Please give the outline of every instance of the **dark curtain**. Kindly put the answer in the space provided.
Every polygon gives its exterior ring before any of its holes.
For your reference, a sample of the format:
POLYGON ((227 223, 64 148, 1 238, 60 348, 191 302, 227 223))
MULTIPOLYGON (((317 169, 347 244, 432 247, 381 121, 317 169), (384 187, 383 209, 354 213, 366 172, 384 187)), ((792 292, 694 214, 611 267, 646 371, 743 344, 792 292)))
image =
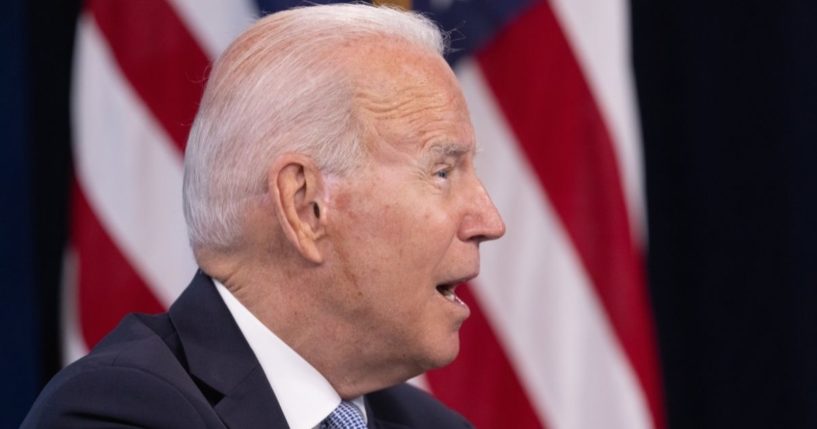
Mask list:
POLYGON ((0 280, 4 283, 0 289, 0 301, 4 307, 0 313, 0 324, 3 328, 3 352, 0 361, 3 381, 0 385, 0 400, 10 412, 0 413, 0 427, 13 427, 18 424, 26 407, 30 404, 39 388, 40 367, 36 360, 40 354, 37 342, 40 335, 38 328, 39 315, 32 275, 33 248, 31 240, 29 166, 26 139, 27 133, 25 117, 27 104, 25 53, 26 24, 24 20, 23 2, 10 3, 0 18, 0 52, 3 58, 0 68, 0 80, 2 87, 0 102, 0 191, 0 280))
POLYGON ((649 226, 649 275, 658 321, 669 417, 672 428, 705 428, 748 427, 817 428, 817 169, 813 168, 817 160, 817 3, 796 0, 731 2, 635 0, 633 6, 636 71, 645 147, 649 226))

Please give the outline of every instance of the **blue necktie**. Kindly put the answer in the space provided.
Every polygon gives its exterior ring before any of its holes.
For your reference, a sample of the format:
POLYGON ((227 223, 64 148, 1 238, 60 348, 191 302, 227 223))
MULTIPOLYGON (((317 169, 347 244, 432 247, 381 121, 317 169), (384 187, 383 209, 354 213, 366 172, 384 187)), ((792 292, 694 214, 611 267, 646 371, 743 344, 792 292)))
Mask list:
POLYGON ((338 407, 321 423, 320 428, 323 429, 365 429, 367 428, 366 424, 357 407, 349 401, 342 401, 338 407))

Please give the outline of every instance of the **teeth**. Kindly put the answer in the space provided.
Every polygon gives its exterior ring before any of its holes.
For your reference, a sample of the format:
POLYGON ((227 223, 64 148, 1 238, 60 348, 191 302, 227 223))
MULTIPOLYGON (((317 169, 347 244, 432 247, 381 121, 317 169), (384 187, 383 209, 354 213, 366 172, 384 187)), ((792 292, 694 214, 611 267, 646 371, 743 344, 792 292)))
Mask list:
POLYGON ((438 290, 444 298, 454 303, 464 304, 454 292, 453 290, 453 286, 439 286, 438 290))

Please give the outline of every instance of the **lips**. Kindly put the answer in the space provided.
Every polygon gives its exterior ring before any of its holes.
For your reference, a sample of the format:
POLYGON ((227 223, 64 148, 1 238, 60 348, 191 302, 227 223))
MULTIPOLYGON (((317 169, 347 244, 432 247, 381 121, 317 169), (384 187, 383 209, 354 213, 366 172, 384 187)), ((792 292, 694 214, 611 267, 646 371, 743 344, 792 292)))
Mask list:
POLYGON ((442 285, 437 285, 436 289, 443 297, 452 302, 459 303, 463 302, 455 295, 455 290, 458 284, 440 284, 442 285))
POLYGON ((461 284, 470 280, 477 276, 475 275, 470 275, 448 282, 439 284, 436 286, 437 292, 450 302, 462 305, 466 304, 457 296, 455 292, 457 287, 461 284))

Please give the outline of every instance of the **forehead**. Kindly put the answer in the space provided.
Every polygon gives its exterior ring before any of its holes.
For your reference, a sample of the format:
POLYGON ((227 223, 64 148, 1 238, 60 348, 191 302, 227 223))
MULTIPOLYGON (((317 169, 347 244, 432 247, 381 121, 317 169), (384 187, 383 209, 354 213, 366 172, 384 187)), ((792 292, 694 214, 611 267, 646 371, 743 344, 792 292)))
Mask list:
POLYGON ((473 131, 465 102, 453 72, 439 55, 421 50, 402 42, 385 40, 367 44, 365 49, 356 51, 356 55, 349 60, 353 65, 355 83, 354 102, 356 113, 366 129, 366 135, 371 137, 367 144, 387 144, 407 150, 439 150, 472 152, 474 145, 473 131))

